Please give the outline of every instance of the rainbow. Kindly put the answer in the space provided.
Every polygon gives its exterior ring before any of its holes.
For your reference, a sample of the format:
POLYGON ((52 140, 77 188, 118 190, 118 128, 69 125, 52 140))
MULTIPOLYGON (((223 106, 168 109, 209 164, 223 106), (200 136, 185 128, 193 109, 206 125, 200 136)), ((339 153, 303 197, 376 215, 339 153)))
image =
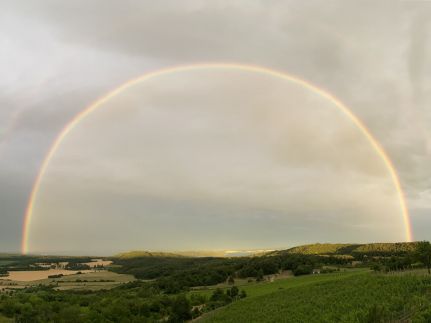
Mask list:
POLYGON ((407 205, 400 181, 399 177, 393 164, 384 149, 359 118, 355 115, 336 97, 322 89, 306 81, 294 76, 268 68, 259 66, 234 63, 199 63, 196 64, 177 66, 165 68, 150 72, 128 81, 113 90, 95 101, 69 121, 53 142, 41 164, 40 169, 35 179, 29 198, 24 217, 23 226, 21 252, 26 255, 29 251, 29 232, 31 225, 33 212, 40 185, 52 158, 64 139, 74 128, 79 122, 102 106, 106 102, 120 93, 138 83, 150 80, 150 79, 168 74, 188 71, 192 70, 213 69, 231 69, 258 73, 272 76, 287 81, 292 82, 310 90, 333 103, 337 107, 351 120, 367 139, 376 153, 380 156, 390 175, 396 190, 403 219, 405 230, 405 237, 406 241, 412 241, 412 234, 410 220, 407 205))

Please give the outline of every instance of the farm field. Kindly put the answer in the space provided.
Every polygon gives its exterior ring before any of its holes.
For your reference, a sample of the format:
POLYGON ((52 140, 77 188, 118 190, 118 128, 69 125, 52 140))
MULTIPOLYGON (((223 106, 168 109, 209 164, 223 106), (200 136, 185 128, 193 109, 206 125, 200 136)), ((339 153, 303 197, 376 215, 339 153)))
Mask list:
MULTIPOLYGON (((122 274, 118 274, 113 272, 107 271, 101 271, 99 272, 93 272, 81 274, 77 274, 63 277, 55 280, 58 285, 55 289, 60 290, 92 290, 109 289, 117 286, 124 283, 136 280, 132 275, 122 274)), ((41 282, 49 285, 50 280, 46 280, 41 282)))
MULTIPOLYGON (((76 270, 75 271, 60 269, 48 269, 50 270, 30 271, 11 271, 8 276, 2 277, 0 280, 0 285, 2 280, 4 281, 27 282, 31 283, 32 282, 48 279, 48 276, 53 275, 75 275, 80 271, 76 270)), ((91 270, 83 270, 79 272, 86 273, 91 272, 91 270)))
POLYGON ((341 275, 332 279, 310 281, 306 283, 308 277, 288 288, 264 294, 253 293, 258 287, 249 287, 250 296, 210 313, 204 315, 198 322, 381 322, 385 321, 414 322, 428 322, 431 318, 431 278, 423 275, 405 275, 401 276, 393 275, 377 274, 369 272, 364 272, 360 274, 341 275))
POLYGON ((103 270, 105 271, 100 271, 69 275, 53 279, 44 279, 26 282, 12 281, 8 281, 0 282, 0 290, 3 288, 20 289, 26 287, 42 285, 57 285, 56 290, 91 290, 110 289, 124 283, 136 280, 132 275, 123 274, 119 274, 109 271, 103 270), (9 287, 8 284, 14 284, 9 287))

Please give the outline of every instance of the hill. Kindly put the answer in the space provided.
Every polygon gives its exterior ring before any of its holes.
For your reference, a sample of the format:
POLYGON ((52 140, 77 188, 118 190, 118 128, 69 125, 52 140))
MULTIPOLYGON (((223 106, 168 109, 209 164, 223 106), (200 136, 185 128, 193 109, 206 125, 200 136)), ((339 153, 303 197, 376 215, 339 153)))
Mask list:
POLYGON ((398 255, 409 253, 414 251, 417 245, 417 242, 401 242, 397 243, 380 243, 358 244, 342 244, 320 243, 298 246, 289 249, 272 252, 270 255, 299 254, 308 255, 362 255, 375 256, 398 255))
POLYGON ((115 255, 114 258, 125 259, 141 258, 148 257, 169 257, 167 258, 176 257, 181 257, 183 256, 175 253, 163 252, 138 251, 128 251, 130 252, 126 252, 115 255))
POLYGON ((148 257, 166 257, 170 258, 187 257, 239 257, 274 256, 282 256, 288 254, 315 255, 339 255, 362 256, 360 255, 375 256, 403 255, 414 251, 418 242, 398 242, 396 243, 370 243, 366 244, 346 243, 319 243, 296 246, 289 249, 281 250, 264 250, 232 251, 228 250, 190 251, 159 252, 155 251, 131 251, 118 254, 112 258, 124 259, 128 259, 148 257))
POLYGON ((137 251, 131 251, 118 254, 112 258, 127 259, 147 257, 214 257, 218 258, 223 257, 237 257, 260 256, 266 254, 274 250, 198 250, 196 251, 175 251, 171 252, 137 251))

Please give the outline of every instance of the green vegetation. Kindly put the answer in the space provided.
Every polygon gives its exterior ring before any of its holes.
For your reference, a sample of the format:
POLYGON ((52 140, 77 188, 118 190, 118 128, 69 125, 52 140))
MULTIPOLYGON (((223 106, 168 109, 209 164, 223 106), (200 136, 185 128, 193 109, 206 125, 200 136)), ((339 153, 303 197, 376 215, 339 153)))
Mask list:
POLYGON ((347 275, 326 281, 293 286, 284 290, 248 298, 219 310, 205 315, 201 321, 205 322, 385 322, 411 319, 415 322, 428 322, 431 318, 431 278, 422 276, 401 276, 380 275, 367 273, 360 275, 347 275))
POLYGON ((0 323, 10 323, 14 322, 14 320, 10 318, 5 317, 0 315, 0 323))
POLYGON ((359 244, 331 244, 327 243, 321 244, 320 243, 305 245, 291 248, 286 250, 272 252, 273 255, 287 254, 285 253, 294 254, 323 255, 343 255, 358 256, 362 255, 371 256, 395 256, 404 255, 415 251, 419 242, 404 242, 402 243, 381 243, 359 244))
POLYGON ((129 258, 152 257, 218 257, 241 256, 257 256, 262 255, 269 252, 260 250, 254 251, 243 251, 235 252, 224 250, 214 250, 192 251, 186 251, 164 252, 144 251, 132 251, 118 254, 113 258, 129 258))
POLYGON ((281 271, 291 270, 296 275, 310 274, 314 268, 319 268, 325 265, 341 266, 349 264, 349 260, 337 257, 326 256, 288 254, 277 256, 245 257, 229 258, 190 258, 182 257, 178 258, 164 257, 149 257, 125 259, 113 259, 116 266, 110 269, 118 273, 130 274, 139 279, 150 280, 156 280, 157 287, 168 293, 176 293, 189 290, 192 287, 214 285, 226 282, 229 277, 244 279, 253 277, 254 279, 259 281, 263 280, 264 276, 277 274, 281 271))
MULTIPOLYGON (((86 274, 66 275, 56 272, 47 279, 37 281, 32 284, 6 280, 0 286, 0 316, 20 322, 182 322, 196 318, 211 322, 385 322, 396 321, 431 322, 431 275, 427 274, 431 259, 431 246, 426 242, 392 244, 319 244, 303 246, 253 257, 189 257, 161 253, 134 253, 112 257, 113 265, 108 266, 109 271, 99 271, 86 274)), ((87 269, 90 259, 86 257, 57 257, 17 256, 4 256, 0 268, 3 273, 10 268, 64 267, 76 270, 87 269)))
POLYGON ((72 270, 76 271, 85 270, 89 270, 92 268, 88 265, 83 263, 68 263, 65 267, 66 270, 72 270))
POLYGON ((312 244, 294 247, 286 250, 278 251, 273 252, 274 255, 287 253, 296 254, 322 255, 331 254, 350 254, 352 250, 360 246, 356 244, 333 244, 323 243, 325 244, 315 243, 317 244, 312 244))
MULTIPOLYGON (((244 290, 249 297, 255 297, 294 287, 299 287, 320 282, 331 281, 356 275, 363 274, 370 271, 367 269, 349 269, 349 270, 328 274, 314 275, 310 275, 295 277, 291 276, 286 278, 277 279, 273 281, 269 281, 257 282, 253 281, 249 283, 244 283, 238 286, 243 290, 244 290)), ((189 297, 195 297, 198 295, 208 298, 210 297, 216 287, 211 286, 204 289, 192 290, 189 293, 189 297)), ((226 291, 230 286, 225 286, 221 288, 226 291)))
POLYGON ((15 318, 17 322, 127 322, 151 322, 168 318, 175 323, 191 318, 191 307, 188 300, 182 295, 169 296, 163 295, 149 286, 139 285, 128 285, 108 291, 88 292, 79 292, 56 291, 49 287, 28 288, 23 290, 17 291, 11 296, 4 295, 0 296, 0 314, 10 318, 15 318))
POLYGON ((417 259, 427 266, 428 274, 430 274, 431 272, 430 267, 431 269, 431 246, 430 242, 426 241, 421 241, 417 246, 415 255, 417 259))
POLYGON ((8 291, 12 291, 16 289, 21 289, 26 287, 45 286, 50 286, 57 290, 85 290, 89 291, 104 290, 110 289, 135 280, 135 279, 132 275, 119 274, 105 270, 96 270, 98 271, 83 273, 72 274, 67 275, 57 274, 49 275, 48 278, 29 281, 17 281, 9 280, 11 277, 4 277, 6 280, 0 280, 0 294, 2 289, 8 291))
POLYGON ((57 274, 53 275, 50 275, 49 274, 48 279, 51 279, 60 278, 64 276, 63 274, 57 274))
POLYGON ((66 263, 70 266, 81 264, 88 262, 91 262, 92 257, 73 257, 51 256, 34 256, 14 255, 10 255, 4 254, 0 256, 0 273, 10 271, 42 271, 47 269, 39 264, 66 263))

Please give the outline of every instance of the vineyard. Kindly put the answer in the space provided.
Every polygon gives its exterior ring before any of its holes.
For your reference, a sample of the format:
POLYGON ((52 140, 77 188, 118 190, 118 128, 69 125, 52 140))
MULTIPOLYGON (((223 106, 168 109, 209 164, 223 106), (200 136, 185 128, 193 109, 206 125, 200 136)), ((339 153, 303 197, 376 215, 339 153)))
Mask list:
POLYGON ((250 297, 203 316, 201 322, 392 322, 431 322, 431 278, 426 276, 416 276, 410 275, 400 276, 365 273, 360 275, 341 276, 337 279, 307 284, 301 284, 260 296, 250 297))

